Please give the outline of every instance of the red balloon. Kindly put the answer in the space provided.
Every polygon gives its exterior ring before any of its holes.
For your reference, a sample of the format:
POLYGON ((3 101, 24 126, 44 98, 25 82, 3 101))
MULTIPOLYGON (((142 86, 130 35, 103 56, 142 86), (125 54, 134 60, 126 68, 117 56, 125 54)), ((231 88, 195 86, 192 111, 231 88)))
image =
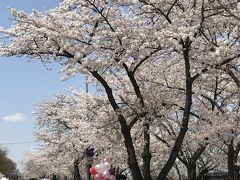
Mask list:
POLYGON ((90 174, 94 176, 98 173, 97 172, 95 168, 96 167, 91 167, 89 170, 90 174))

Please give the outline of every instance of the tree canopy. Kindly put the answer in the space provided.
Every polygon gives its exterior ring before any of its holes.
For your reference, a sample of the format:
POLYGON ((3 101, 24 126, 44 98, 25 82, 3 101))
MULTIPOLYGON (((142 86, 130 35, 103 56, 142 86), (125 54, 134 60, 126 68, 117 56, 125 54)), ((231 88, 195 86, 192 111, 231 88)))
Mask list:
POLYGON ((8 154, 7 150, 5 148, 1 147, 0 150, 0 172, 7 176, 11 171, 16 170, 16 163, 13 161, 7 156, 8 154))
MULTIPOLYGON (((134 180, 151 180, 153 176, 158 180, 163 180, 169 173, 178 160, 188 167, 188 179, 196 179, 196 163, 205 149, 216 140, 225 143, 230 160, 227 167, 235 167, 233 153, 236 158, 239 152, 238 133, 236 127, 239 121, 239 84, 240 73, 239 32, 240 18, 239 9, 240 5, 238 1, 216 0, 115 0, 64 0, 59 2, 59 6, 44 13, 34 11, 30 15, 14 9, 9 9, 15 18, 14 25, 8 29, 1 29, 2 35, 2 43, 0 47, 0 56, 26 56, 34 60, 39 60, 43 63, 58 62, 63 65, 64 81, 78 73, 88 76, 97 86, 98 97, 97 106, 88 111, 97 114, 94 118, 98 124, 104 124, 107 130, 116 128, 121 134, 128 165, 134 180), (226 139, 221 135, 228 134, 226 139), (190 161, 184 161, 185 157, 190 161)), ((74 112, 75 115, 63 113, 57 109, 57 116, 61 115, 60 120, 74 119, 78 122, 78 110, 86 109, 82 107, 70 109, 74 106, 62 107, 69 109, 65 112, 74 112)), ((60 123, 53 113, 45 114, 46 110, 42 109, 46 118, 42 119, 44 123, 47 119, 60 123)), ((79 117, 91 123, 91 118, 86 111, 79 117)), ((56 132, 68 129, 68 123, 64 121, 56 132)), ((45 124, 50 125, 51 133, 55 133, 55 124, 45 124)), ((235 172, 229 171, 229 176, 233 178, 235 172)), ((104 131, 106 136, 112 131, 104 131)), ((113 137, 113 133, 110 133, 108 137, 113 137)), ((206 158, 202 158, 203 165, 206 158)), ((40 120, 42 115, 40 110, 40 120)))

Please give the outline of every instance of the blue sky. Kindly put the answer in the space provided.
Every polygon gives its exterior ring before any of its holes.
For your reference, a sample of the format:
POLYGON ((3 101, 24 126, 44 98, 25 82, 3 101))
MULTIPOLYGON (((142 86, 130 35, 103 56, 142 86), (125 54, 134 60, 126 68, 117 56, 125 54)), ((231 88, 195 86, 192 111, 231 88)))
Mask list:
MULTIPOLYGON (((57 65, 51 66, 52 70, 51 71, 38 62, 28 62, 28 58, 9 57, 11 58, 0 57, 0 145, 9 149, 9 157, 17 163, 19 168, 21 169, 20 162, 24 156, 24 152, 38 147, 33 138, 34 124, 34 117, 31 115, 34 110, 34 104, 44 99, 49 99, 58 93, 65 92, 71 86, 81 89, 84 88, 83 79, 79 76, 64 82, 60 80, 62 76, 58 71, 61 68, 57 65)), ((32 9, 35 9, 41 11, 56 7, 57 3, 57 0, 0 0, 0 26, 6 27, 10 27, 12 23, 12 17, 8 11, 8 7, 12 7, 18 10, 23 10, 30 13, 32 9)))

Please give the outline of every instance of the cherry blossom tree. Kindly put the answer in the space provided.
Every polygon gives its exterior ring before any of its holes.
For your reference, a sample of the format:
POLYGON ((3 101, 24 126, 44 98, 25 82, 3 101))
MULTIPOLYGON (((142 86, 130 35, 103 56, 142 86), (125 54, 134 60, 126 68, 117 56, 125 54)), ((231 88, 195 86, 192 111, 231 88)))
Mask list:
POLYGON ((239 142, 237 129, 239 128, 239 73, 239 69, 234 64, 231 68, 230 66, 218 68, 221 71, 215 71, 213 76, 211 77, 207 75, 208 79, 205 80, 201 85, 203 89, 205 90, 199 99, 203 105, 197 107, 203 111, 198 113, 200 117, 209 123, 213 128, 207 130, 209 133, 208 138, 211 138, 213 142, 223 150, 223 152, 227 152, 228 172, 230 178, 234 179, 238 179, 238 167, 236 166, 237 162, 238 153, 238 142, 239 142), (211 111, 204 111, 205 107, 206 109, 211 111), (224 146, 221 145, 223 142, 224 146))
POLYGON ((53 165, 51 165, 51 160, 47 158, 49 157, 41 151, 42 152, 29 152, 26 154, 24 159, 22 163, 23 165, 23 177, 28 178, 37 178, 46 177, 50 177, 51 173, 55 171, 53 167, 53 165))
MULTIPOLYGON (((56 8, 43 13, 38 12, 34 10, 30 15, 10 9, 15 19, 14 27, 5 30, 1 29, 3 42, 0 47, 0 56, 26 56, 34 60, 39 60, 43 63, 59 62, 64 66, 63 70, 66 74, 65 80, 79 73, 86 75, 99 85, 100 94, 105 94, 113 115, 107 117, 111 124, 121 131, 128 158, 127 162, 134 180, 151 180, 151 160, 153 156, 151 149, 151 132, 156 122, 167 120, 176 110, 181 118, 180 125, 164 165, 159 165, 157 180, 164 180, 176 161, 178 156, 189 126, 189 122, 194 114, 195 101, 202 96, 202 92, 208 89, 201 89, 203 81, 213 76, 215 72, 222 73, 224 68, 234 80, 238 82, 239 72, 239 2, 235 1, 216 0, 212 1, 198 0, 171 0, 167 2, 160 0, 130 0, 114 0, 110 1, 102 0, 97 1, 91 0, 62 0, 56 8), (136 145, 134 137, 136 131, 138 138, 142 145, 136 145)), ((208 118, 215 118, 215 113, 210 109, 208 113, 213 115, 208 118)), ((102 109, 104 115, 106 110, 102 109)))
POLYGON ((96 152, 96 156, 93 160, 97 162, 106 157, 111 159, 111 162, 117 167, 127 168, 124 156, 126 156, 126 152, 121 141, 121 136, 116 128, 110 124, 115 124, 116 117, 110 107, 106 100, 96 96, 82 92, 72 91, 70 96, 62 95, 58 95, 52 100, 45 100, 39 103, 36 107, 36 124, 39 130, 35 134, 38 141, 42 142, 42 151, 48 159, 52 159, 50 165, 59 170, 55 171, 51 171, 55 174, 62 175, 61 168, 65 172, 64 168, 68 167, 72 171, 74 179, 81 179, 80 174, 85 174, 86 168, 86 156, 85 151, 87 147, 94 147, 96 152))
POLYGON ((218 143, 222 144, 221 149, 223 153, 227 156, 227 164, 228 174, 231 179, 238 179, 239 177, 239 173, 238 158, 240 149, 239 140, 239 131, 238 133, 239 125, 239 85, 234 83, 229 80, 227 84, 226 82, 224 83, 228 86, 224 88, 226 92, 220 91, 218 91, 221 97, 222 98, 218 98, 219 111, 220 110, 221 110, 220 115, 217 121, 214 122, 215 130, 215 132, 217 136, 218 143), (228 85, 231 84, 230 86, 228 85))
MULTIPOLYGON (((36 139, 45 143, 43 147, 46 154, 51 157, 59 159, 60 158, 65 160, 60 161, 62 165, 59 166, 65 165, 72 169, 74 175, 74 179, 79 180, 81 179, 79 172, 80 163, 83 164, 82 168, 84 168, 85 163, 85 151, 88 146, 93 146, 93 142, 100 144, 100 138, 96 136, 96 127, 92 126, 94 120, 95 114, 92 110, 95 103, 89 104, 93 101, 84 93, 78 93, 78 99, 74 99, 73 97, 62 95, 58 95, 54 100, 50 101, 44 101, 38 104, 35 115, 37 120, 36 124, 40 129, 40 131, 36 132, 36 139), (50 149, 48 154, 45 149, 50 149), (85 99, 80 98, 84 96, 85 99)), ((104 146, 98 146, 99 149, 104 146)), ((83 170, 80 172, 84 172, 83 170)))

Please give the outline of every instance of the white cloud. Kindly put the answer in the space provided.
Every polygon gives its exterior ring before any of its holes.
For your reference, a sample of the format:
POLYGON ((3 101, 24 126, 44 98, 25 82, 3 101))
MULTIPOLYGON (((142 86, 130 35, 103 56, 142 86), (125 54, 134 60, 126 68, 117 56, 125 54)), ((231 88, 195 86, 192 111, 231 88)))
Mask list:
POLYGON ((16 114, 5 116, 2 118, 4 121, 13 122, 22 122, 23 121, 25 117, 24 114, 20 113, 16 113, 16 114))

